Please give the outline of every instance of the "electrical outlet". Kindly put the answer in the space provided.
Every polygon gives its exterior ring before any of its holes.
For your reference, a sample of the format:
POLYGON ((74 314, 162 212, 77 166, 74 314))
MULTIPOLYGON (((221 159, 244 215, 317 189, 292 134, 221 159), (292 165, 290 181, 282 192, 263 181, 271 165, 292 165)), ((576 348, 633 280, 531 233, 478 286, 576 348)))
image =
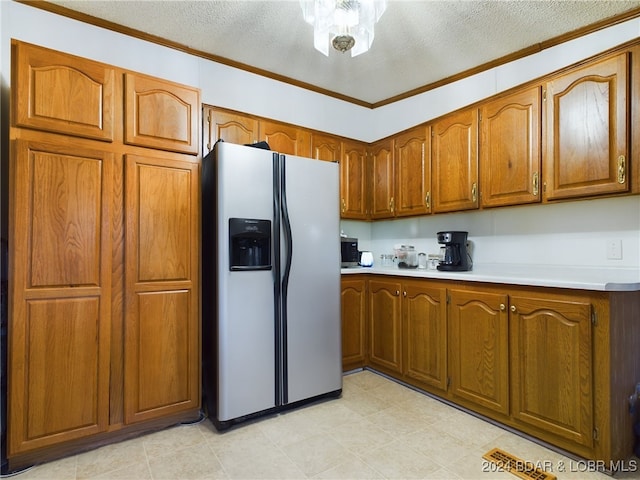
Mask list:
POLYGON ((606 248, 607 254, 607 259, 612 260, 618 260, 622 259, 622 241, 618 239, 613 240, 607 240, 606 248))

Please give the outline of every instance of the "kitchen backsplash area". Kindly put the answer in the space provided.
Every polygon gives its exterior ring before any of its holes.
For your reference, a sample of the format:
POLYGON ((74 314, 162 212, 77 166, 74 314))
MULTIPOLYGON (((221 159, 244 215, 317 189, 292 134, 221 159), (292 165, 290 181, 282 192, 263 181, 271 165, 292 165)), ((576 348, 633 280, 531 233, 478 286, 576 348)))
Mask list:
POLYGON ((640 196, 629 196, 553 204, 522 206, 405 218, 383 221, 368 222, 345 220, 341 222, 341 230, 349 236, 359 238, 359 249, 373 251, 375 265, 380 266, 380 255, 393 253, 394 246, 401 244, 415 245, 416 251, 428 254, 438 254, 440 247, 435 239, 438 231, 462 230, 467 231, 474 264, 558 265, 617 268, 640 268, 640 196))

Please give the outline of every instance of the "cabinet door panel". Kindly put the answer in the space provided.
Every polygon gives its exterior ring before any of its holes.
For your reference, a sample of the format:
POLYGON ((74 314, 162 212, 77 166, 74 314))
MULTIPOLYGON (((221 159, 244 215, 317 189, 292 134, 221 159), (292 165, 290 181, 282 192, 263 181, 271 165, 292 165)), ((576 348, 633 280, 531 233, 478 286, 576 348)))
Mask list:
POLYGON ((360 367, 364 365, 366 352, 365 346, 366 334, 366 281, 363 279, 347 279, 343 278, 341 282, 342 298, 342 348, 343 368, 347 369, 360 367))
POLYGON ((402 373, 401 345, 402 347, 401 324, 400 283, 369 280, 370 295, 369 299, 370 325, 370 350, 369 354, 371 363, 398 373, 402 373))
POLYGON ((164 150, 195 154, 198 154, 198 137, 200 102, 199 90, 171 82, 138 74, 125 74, 125 143, 164 150))
POLYGON ((593 443, 593 391, 591 317, 591 305, 583 301, 557 301, 513 296, 510 301, 516 312, 511 314, 513 386, 513 414, 519 420, 556 434, 579 444, 591 447, 593 443))
POLYGON ((507 297, 506 295, 474 291, 462 291, 452 290, 449 312, 449 337, 450 359, 451 391, 454 395, 503 414, 509 414, 509 377, 507 297))
POLYGON ((115 88, 115 70, 107 66, 78 57, 22 43, 14 44, 13 67, 18 88, 13 89, 16 125, 19 126, 107 141, 114 140, 115 88))
POLYGON ((366 150, 364 145, 354 142, 343 142, 343 148, 342 159, 340 164, 341 218, 358 219, 366 219, 368 215, 368 203, 369 195, 367 179, 368 175, 366 150))
POLYGON ((199 169, 195 162, 135 156, 126 156, 126 217, 127 235, 125 255, 127 269, 125 273, 126 296, 124 353, 124 377, 125 393, 124 416, 125 423, 147 420, 199 407, 200 403, 198 273, 198 251, 199 169))
POLYGON ((211 107, 205 107, 203 113, 203 117, 206 118, 207 124, 204 129, 208 137, 204 154, 212 150, 216 141, 222 139, 223 141, 242 145, 256 143, 259 137, 259 124, 258 120, 249 116, 234 112, 227 111, 211 107))
POLYGON ((540 127, 541 123, 540 110, 541 98, 540 87, 535 87, 525 91, 491 101, 482 107, 481 124, 481 150, 480 159, 482 179, 481 188, 481 204, 488 207, 540 202, 540 182, 541 144, 540 127))
POLYGON ((110 236, 113 175, 113 154, 88 149, 72 144, 65 147, 38 142, 16 141, 12 160, 13 181, 11 185, 10 242, 9 248, 10 306, 8 372, 8 453, 12 455, 99 433, 107 429, 109 410, 109 376, 111 297, 111 241, 110 236))
POLYGON ((430 150, 427 140, 425 127, 421 127, 394 138, 396 169, 395 167, 396 183, 396 216, 423 214, 430 213, 431 209, 430 189, 431 185, 431 171, 429 157, 430 150))
POLYGON ((395 212, 394 200, 394 172, 393 151, 391 141, 383 141, 372 146, 371 151, 372 184, 371 201, 371 218, 389 218, 393 217, 395 212))
POLYGON ((306 157, 311 157, 311 133, 295 126, 264 120, 260 122, 260 135, 261 139, 267 141, 271 150, 284 154, 306 157))
POLYGON ((318 160, 322 160, 334 162, 340 161, 341 157, 341 143, 340 138, 329 135, 322 134, 314 132, 311 139, 312 152, 311 157, 318 160))
POLYGON ((446 288, 429 288, 421 283, 406 283, 405 288, 405 295, 403 299, 403 312, 405 324, 405 375, 409 377, 446 392, 447 384, 447 348, 446 288))
POLYGON ((478 126, 477 109, 460 111, 445 118, 432 125, 433 211, 438 212, 445 212, 478 208, 478 157, 477 132, 478 126))
POLYGON ((548 200, 621 192, 629 190, 628 171, 629 156, 627 147, 628 131, 627 127, 628 109, 628 54, 624 53, 559 77, 547 83, 546 146, 544 165, 545 195, 548 200))

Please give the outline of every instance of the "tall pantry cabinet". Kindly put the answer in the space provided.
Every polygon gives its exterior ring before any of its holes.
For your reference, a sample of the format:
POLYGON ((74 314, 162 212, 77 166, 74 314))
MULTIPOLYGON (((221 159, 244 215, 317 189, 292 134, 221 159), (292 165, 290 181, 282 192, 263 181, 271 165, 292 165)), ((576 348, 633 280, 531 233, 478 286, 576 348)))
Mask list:
POLYGON ((12 42, 12 84, 9 210, 9 284, 7 458, 12 469, 95 445, 112 438, 197 418, 200 410, 199 323, 199 167, 198 160, 199 90, 28 44, 12 42))

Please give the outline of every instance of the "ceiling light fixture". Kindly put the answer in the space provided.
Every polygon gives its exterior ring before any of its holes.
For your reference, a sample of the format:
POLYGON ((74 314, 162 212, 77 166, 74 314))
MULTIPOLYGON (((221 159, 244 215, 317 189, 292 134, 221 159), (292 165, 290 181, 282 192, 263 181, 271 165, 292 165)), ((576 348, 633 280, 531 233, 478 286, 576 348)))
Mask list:
POLYGON ((350 50, 352 58, 365 52, 370 48, 374 38, 374 26, 386 9, 387 0, 300 0, 303 13, 304 20, 314 26, 314 47, 328 57, 330 43, 338 51, 345 52, 350 50))

